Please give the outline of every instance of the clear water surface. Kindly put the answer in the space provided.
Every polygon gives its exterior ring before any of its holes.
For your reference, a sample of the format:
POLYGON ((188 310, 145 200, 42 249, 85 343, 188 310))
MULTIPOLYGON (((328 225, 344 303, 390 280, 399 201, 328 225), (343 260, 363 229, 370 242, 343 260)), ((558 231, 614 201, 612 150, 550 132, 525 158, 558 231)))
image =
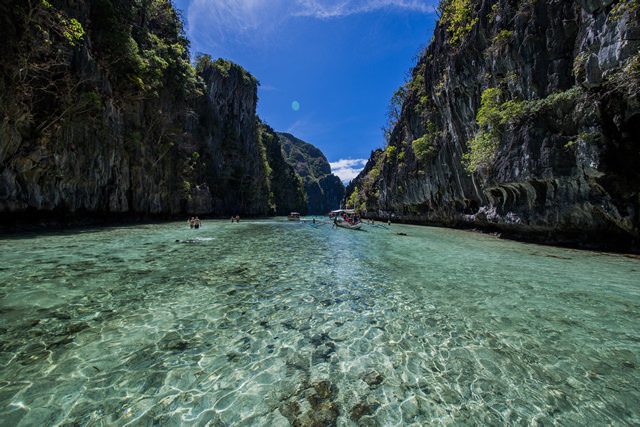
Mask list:
POLYGON ((360 232, 277 220, 207 221, 201 230, 189 230, 183 222, 0 236, 0 425, 252 425, 275 426, 300 425, 640 425, 640 261, 625 256, 530 245, 460 231, 423 227, 392 225, 392 231, 368 226, 360 232), (197 243, 176 243, 176 239, 196 239, 197 243))

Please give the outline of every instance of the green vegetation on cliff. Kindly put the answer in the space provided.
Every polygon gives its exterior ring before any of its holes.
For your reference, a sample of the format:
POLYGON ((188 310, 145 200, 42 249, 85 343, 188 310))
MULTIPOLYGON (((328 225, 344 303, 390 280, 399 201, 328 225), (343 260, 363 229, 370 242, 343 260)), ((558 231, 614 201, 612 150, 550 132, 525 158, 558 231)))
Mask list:
POLYGON ((282 146, 283 155, 288 163, 293 166, 297 173, 303 180, 307 197, 309 214, 325 214, 331 210, 339 208, 342 199, 344 195, 344 186, 338 177, 332 174, 330 165, 323 153, 316 147, 287 133, 278 133, 282 146))
POLYGON ((431 158, 436 154, 437 154, 437 150, 434 145, 435 139, 438 135, 437 129, 434 123, 428 121, 425 127, 425 131, 424 135, 412 141, 412 147, 416 157, 420 160, 424 161, 431 158))
POLYGON ((303 180, 296 172, 293 166, 287 163, 283 155, 282 147, 280 138, 276 132, 264 122, 259 122, 259 129, 261 144, 265 147, 266 161, 268 170, 265 178, 270 184, 269 202, 272 209, 276 215, 286 215, 292 211, 296 211, 302 214, 306 214, 308 209, 308 201, 303 180))
POLYGON ((277 139, 271 141, 255 116, 258 80, 236 64, 201 53, 194 68, 190 62, 189 42, 185 36, 183 22, 170 0, 94 0, 85 3, 62 0, 18 0, 0 4, 0 21, 6 37, 0 47, 0 185, 0 213, 10 219, 29 212, 36 217, 97 217, 199 214, 222 215, 264 215, 293 210, 305 205, 300 180, 283 160, 277 139))
POLYGON ((440 18, 439 22, 445 29, 449 37, 448 42, 451 46, 458 47, 471 31, 475 24, 477 23, 479 18, 475 14, 473 8, 475 5, 473 1, 469 0, 442 0, 437 8, 440 14, 440 18))
POLYGON ((374 206, 378 204, 380 196, 380 184, 379 179, 385 163, 386 155, 386 150, 379 149, 372 152, 369 160, 361 172, 356 180, 354 180, 347 186, 345 194, 345 203, 348 208, 354 208, 362 215, 367 215, 367 207, 374 206))
POLYGON ((507 123, 518 118, 524 111, 524 104, 512 100, 502 101, 503 92, 497 88, 489 88, 482 93, 481 107, 478 111, 476 118, 476 122, 479 128, 474 137, 467 145, 469 150, 463 157, 467 170, 473 172, 490 167, 492 162, 495 157, 501 136, 507 123))
POLYGON ((123 0, 95 0, 92 5, 91 14, 92 41, 101 67, 110 70, 125 96, 159 96, 159 88, 169 89, 171 94, 178 99, 184 99, 198 94, 200 86, 189 60, 189 42, 185 35, 182 21, 169 0, 144 0, 134 3, 123 0))
POLYGON ((232 73, 239 76, 241 83, 246 86, 259 86, 259 83, 256 77, 251 74, 239 65, 221 58, 214 61, 210 54, 202 53, 198 53, 195 58, 196 63, 195 68, 197 73, 200 74, 204 72, 208 67, 215 67, 220 72, 223 77, 228 78, 232 73))
POLYGON ((409 77, 390 100, 385 128, 386 147, 373 154, 366 167, 347 189, 347 201, 356 205, 362 214, 418 222, 499 230, 506 235, 547 242, 567 242, 624 248, 640 246, 640 207, 637 197, 639 155, 633 135, 638 135, 640 82, 639 2, 635 0, 559 2, 548 0, 442 0, 438 9, 440 15, 432 41, 421 54, 409 77))
POLYGON ((543 99, 527 101, 503 100, 504 92, 498 88, 488 88, 482 94, 481 106, 476 117, 476 123, 479 129, 467 144, 468 150, 463 156, 463 161, 467 170, 471 173, 489 169, 496 156, 501 137, 509 125, 513 125, 526 114, 538 114, 555 108, 562 103, 572 103, 583 93, 582 89, 576 86, 566 91, 554 93, 543 99))

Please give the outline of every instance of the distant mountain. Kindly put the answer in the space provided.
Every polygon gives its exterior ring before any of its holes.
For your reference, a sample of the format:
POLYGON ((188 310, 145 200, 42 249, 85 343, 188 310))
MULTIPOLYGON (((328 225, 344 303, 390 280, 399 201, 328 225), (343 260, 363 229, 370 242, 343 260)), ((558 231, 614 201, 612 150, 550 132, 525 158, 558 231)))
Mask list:
POLYGON ((340 201, 344 196, 345 188, 339 177, 331 173, 331 167, 325 156, 318 148, 287 133, 277 133, 280 139, 285 160, 291 165, 303 180, 308 199, 308 214, 323 214, 340 207, 340 201))
POLYGON ((276 215, 286 215, 294 210, 306 216, 308 209, 305 187, 303 181, 292 166, 286 161, 278 134, 269 126, 266 123, 260 122, 259 126, 262 144, 264 145, 267 157, 267 160, 271 173, 269 177, 270 187, 273 194, 271 202, 276 215))

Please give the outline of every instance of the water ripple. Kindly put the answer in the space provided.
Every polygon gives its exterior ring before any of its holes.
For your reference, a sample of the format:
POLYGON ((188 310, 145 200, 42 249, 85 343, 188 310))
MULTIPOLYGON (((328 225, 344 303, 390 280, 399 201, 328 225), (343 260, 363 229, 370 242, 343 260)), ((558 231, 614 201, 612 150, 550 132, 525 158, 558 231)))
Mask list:
POLYGON ((393 231, 369 228, 366 232, 313 228, 281 220, 229 222, 209 221, 197 232, 176 223, 17 236, 0 240, 13 249, 0 254, 0 423, 4 425, 276 425, 559 424, 563 425, 640 424, 640 317, 640 270, 637 260, 612 255, 527 245, 456 231, 395 225, 393 231), (179 244, 174 241, 198 237, 198 244, 179 244), (397 229, 408 235, 397 239, 397 229))

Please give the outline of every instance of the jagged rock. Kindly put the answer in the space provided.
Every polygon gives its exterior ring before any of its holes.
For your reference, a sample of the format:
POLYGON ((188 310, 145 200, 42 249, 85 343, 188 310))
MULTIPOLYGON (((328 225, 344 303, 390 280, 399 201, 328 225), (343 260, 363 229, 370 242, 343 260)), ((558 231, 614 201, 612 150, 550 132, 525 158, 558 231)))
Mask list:
POLYGON ((585 64, 585 80, 583 84, 588 88, 594 88, 600 86, 602 83, 602 72, 599 65, 599 59, 595 54, 590 55, 585 64))
POLYGON ((269 165, 272 169, 271 186, 274 196, 273 202, 276 207, 275 215, 286 215, 293 211, 306 215, 308 211, 308 198, 305 191, 304 185, 300 180, 293 166, 287 163, 283 155, 282 144, 280 137, 274 130, 265 124, 263 124, 262 140, 266 150, 269 165))
POLYGON ((611 4, 615 0, 578 0, 578 2, 588 13, 592 13, 603 10, 603 9, 611 4))
POLYGON ((431 43, 413 71, 413 82, 404 102, 400 119, 391 133, 389 144, 404 155, 391 158, 384 152, 372 153, 372 162, 349 187, 362 192, 360 200, 367 199, 364 215, 410 222, 482 229, 500 232, 503 236, 549 243, 628 250, 640 248, 640 200, 637 189, 640 154, 632 136, 640 133, 639 78, 627 65, 636 60, 640 41, 637 15, 627 13, 621 19, 609 19, 611 0, 518 2, 517 7, 505 0, 482 2, 478 0, 469 3, 479 19, 459 46, 452 47, 446 26, 438 23, 431 43), (493 87, 501 92, 500 103, 515 102, 523 108, 522 113, 507 117, 500 131, 494 159, 472 173, 466 169, 463 155, 469 151, 469 143, 479 129, 476 120, 484 92, 493 87), (430 136, 431 151, 420 158, 414 150, 413 142, 426 135, 430 136))
POLYGON ((297 176, 283 160, 280 149, 265 146, 256 114, 257 80, 240 67, 224 60, 206 62, 198 68, 205 85, 201 85, 189 64, 188 44, 182 32, 182 23, 170 2, 161 1, 146 5, 123 2, 94 1, 81 4, 34 2, 29 13, 22 7, 9 8, 0 17, 3 30, 3 42, 0 49, 0 223, 49 221, 100 220, 197 215, 267 215, 293 210, 303 205, 304 196, 297 176), (73 18, 84 31, 72 44, 63 34, 72 35, 62 27, 73 18), (163 57, 141 68, 141 53, 163 57), (130 40, 135 49, 124 47, 121 40, 130 40), (156 49, 155 38, 158 46, 172 46, 172 49, 156 49), (40 33, 50 38, 43 44, 40 33), (148 15, 155 19, 135 18, 148 15))
POLYGON ((308 200, 308 214, 314 215, 319 214, 325 214, 334 209, 338 209, 345 192, 344 186, 338 177, 332 174, 330 165, 323 153, 316 147, 287 133, 277 133, 281 140, 284 155, 287 162, 292 165, 303 180, 308 200))

